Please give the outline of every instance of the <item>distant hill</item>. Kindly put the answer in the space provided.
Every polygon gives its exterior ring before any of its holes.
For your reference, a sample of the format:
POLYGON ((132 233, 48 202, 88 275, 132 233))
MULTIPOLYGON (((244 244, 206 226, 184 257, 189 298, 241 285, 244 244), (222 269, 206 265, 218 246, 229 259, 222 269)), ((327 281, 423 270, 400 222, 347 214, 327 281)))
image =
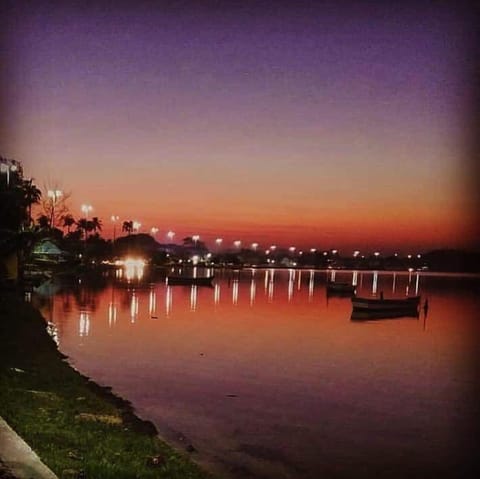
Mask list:
POLYGON ((430 271, 449 272, 468 272, 475 273, 480 272, 480 253, 476 252, 450 249, 440 249, 423 254, 422 259, 429 267, 430 271))

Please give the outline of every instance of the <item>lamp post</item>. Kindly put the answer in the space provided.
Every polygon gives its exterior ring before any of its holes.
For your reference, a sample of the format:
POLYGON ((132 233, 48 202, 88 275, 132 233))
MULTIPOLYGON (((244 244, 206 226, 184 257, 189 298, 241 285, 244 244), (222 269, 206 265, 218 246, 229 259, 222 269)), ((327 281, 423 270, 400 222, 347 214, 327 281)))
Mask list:
POLYGON ((81 210, 85 215, 85 216, 88 221, 88 217, 89 213, 93 210, 93 207, 91 205, 87 204, 82 204, 81 206, 81 210))
POLYGON ((61 190, 48 190, 47 195, 51 200, 52 206, 51 205, 51 210, 50 227, 53 228, 54 218, 55 205, 57 201, 62 195, 63 194, 61 190))
POLYGON ((7 161, 1 163, 0 166, 0 170, 2 173, 6 173, 6 178, 7 186, 9 186, 10 180, 10 172, 14 172, 18 169, 17 165, 12 161, 14 160, 5 160, 7 161))
POLYGON ((116 235, 116 222, 120 219, 118 215, 113 215, 111 216, 111 220, 113 223, 113 243, 115 243, 116 235))
POLYGON ((113 237, 112 248, 113 256, 115 256, 115 249, 116 231, 116 222, 121 218, 117 215, 111 215, 111 220, 113 223, 113 237))

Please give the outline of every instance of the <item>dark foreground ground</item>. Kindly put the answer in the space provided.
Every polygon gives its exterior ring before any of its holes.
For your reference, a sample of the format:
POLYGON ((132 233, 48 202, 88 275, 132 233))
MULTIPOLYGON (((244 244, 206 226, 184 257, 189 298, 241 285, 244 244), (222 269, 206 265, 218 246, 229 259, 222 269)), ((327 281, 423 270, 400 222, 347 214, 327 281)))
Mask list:
MULTIPOLYGON (((188 456, 195 456, 195 451, 187 444, 185 454, 177 452, 158 438, 154 425, 135 416, 130 403, 116 396, 107 388, 100 387, 70 367, 45 328, 45 322, 40 313, 12 293, 0 293, 0 414, 10 425, 37 453, 46 465, 61 478, 115 479, 132 478, 206 479, 212 477, 200 469, 188 456)), ((12 477, 0 464, 0 479, 8 479, 12 477)))

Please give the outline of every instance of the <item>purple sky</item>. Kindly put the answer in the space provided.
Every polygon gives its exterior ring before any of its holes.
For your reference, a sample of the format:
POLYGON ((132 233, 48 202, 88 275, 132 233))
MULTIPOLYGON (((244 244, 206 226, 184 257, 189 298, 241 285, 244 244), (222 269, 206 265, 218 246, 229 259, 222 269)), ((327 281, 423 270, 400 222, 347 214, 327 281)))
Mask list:
POLYGON ((170 2, 168 7, 67 8, 14 6, 7 16, 7 74, 4 78, 9 122, 2 130, 2 155, 19 159, 39 184, 56 181, 72 193, 71 206, 75 215, 83 201, 90 202, 106 224, 111 213, 141 221, 145 228, 174 229, 180 235, 197 233, 208 239, 219 235, 234 240, 329 246, 331 242, 343 247, 432 247, 469 243, 473 234, 473 202, 466 178, 472 61, 473 23, 467 12, 456 7, 426 7, 422 4, 392 7, 310 6, 306 3, 288 7, 196 7, 184 2, 170 2))

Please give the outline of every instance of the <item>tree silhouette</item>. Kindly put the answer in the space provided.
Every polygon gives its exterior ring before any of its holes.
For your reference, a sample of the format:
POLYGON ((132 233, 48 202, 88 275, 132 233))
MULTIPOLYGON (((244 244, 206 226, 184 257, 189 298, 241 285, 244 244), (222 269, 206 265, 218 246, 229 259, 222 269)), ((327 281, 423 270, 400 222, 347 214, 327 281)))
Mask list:
POLYGON ((63 228, 67 228, 67 234, 70 234, 70 230, 73 225, 75 225, 76 222, 74 218, 71 214, 67 214, 63 216, 62 215, 63 227, 63 228))
POLYGON ((93 231, 95 233, 102 230, 102 224, 101 219, 100 221, 98 217, 93 217, 91 221, 90 220, 90 225, 91 231, 93 231))
POLYGON ((129 235, 133 232, 133 221, 131 220, 126 220, 128 221, 124 221, 122 225, 122 231, 126 232, 128 236, 129 235))
POLYGON ((28 218, 28 225, 31 225, 33 223, 32 216, 32 205, 40 202, 42 194, 41 192, 34 183, 32 179, 28 179, 26 180, 22 180, 21 186, 23 193, 23 203, 27 210, 28 218))

